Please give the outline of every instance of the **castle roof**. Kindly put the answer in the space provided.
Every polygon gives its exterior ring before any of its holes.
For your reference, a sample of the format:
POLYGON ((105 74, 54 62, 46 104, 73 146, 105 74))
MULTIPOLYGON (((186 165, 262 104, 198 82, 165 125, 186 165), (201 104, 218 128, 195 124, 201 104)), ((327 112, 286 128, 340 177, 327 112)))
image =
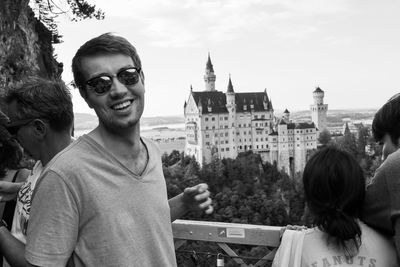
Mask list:
POLYGON ((206 69, 209 70, 211 71, 209 72, 214 72, 213 66, 211 61, 210 54, 209 52, 208 54, 208 59, 206 65, 206 69))
MULTIPOLYGON (((226 97, 225 93, 218 91, 206 91, 196 92, 192 91, 191 93, 194 99, 198 106, 198 108, 200 104, 202 108, 202 114, 215 113, 228 113, 226 106, 226 97), (211 112, 208 111, 208 107, 211 107, 211 112)), ((265 93, 263 92, 255 92, 251 93, 235 93, 235 97, 236 109, 237 112, 246 112, 251 110, 256 111, 266 111, 263 104, 265 93), (250 105, 254 105, 252 110, 250 105), (242 109, 246 105, 246 110, 242 109)), ((272 109, 272 105, 271 101, 267 99, 268 103, 267 106, 267 110, 272 109)))
POLYGON ((325 92, 319 87, 318 87, 313 91, 316 92, 325 92))
POLYGON ((269 136, 277 136, 278 134, 279 133, 274 131, 270 133, 269 136))
POLYGON ((315 126, 314 122, 300 122, 298 123, 288 123, 287 129, 306 129, 315 128, 315 126))
POLYGON ((282 118, 279 123, 279 125, 286 125, 287 124, 282 118))
POLYGON ((284 112, 285 113, 290 113, 286 108, 284 112))

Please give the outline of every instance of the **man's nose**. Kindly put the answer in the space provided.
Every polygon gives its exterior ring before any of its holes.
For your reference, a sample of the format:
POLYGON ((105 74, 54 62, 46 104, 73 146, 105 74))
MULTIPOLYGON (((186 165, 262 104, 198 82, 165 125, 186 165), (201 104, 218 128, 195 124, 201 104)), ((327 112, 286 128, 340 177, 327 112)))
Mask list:
POLYGON ((128 89, 127 89, 126 85, 122 84, 118 79, 117 77, 113 77, 113 81, 112 86, 110 92, 111 97, 118 97, 118 96, 126 94, 128 89))

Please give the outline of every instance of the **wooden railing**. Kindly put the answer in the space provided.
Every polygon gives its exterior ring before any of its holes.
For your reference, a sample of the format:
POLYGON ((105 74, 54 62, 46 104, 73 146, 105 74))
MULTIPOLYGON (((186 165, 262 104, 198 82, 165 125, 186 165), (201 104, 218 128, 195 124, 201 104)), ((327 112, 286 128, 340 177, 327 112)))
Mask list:
POLYGON ((172 225, 176 251, 188 240, 195 241, 214 242, 241 267, 254 266, 265 266, 268 261, 272 261, 276 251, 276 248, 279 246, 282 227, 244 224, 213 222, 200 221, 182 220, 175 220, 172 225), (229 247, 229 244, 236 244, 268 247, 266 255, 261 258, 258 262, 253 265, 247 264, 234 250, 229 247))

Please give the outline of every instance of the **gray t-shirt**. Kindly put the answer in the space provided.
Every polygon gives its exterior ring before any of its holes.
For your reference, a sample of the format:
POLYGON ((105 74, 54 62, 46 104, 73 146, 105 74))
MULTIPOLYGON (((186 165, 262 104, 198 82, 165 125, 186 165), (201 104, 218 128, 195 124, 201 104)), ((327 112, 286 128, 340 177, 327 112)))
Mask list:
POLYGON ((27 236, 26 257, 31 264, 42 266, 66 266, 67 262, 73 266, 176 266, 169 207, 159 151, 151 141, 143 139, 149 154, 149 161, 142 175, 137 176, 124 166, 112 155, 87 135, 80 138, 54 158, 46 167, 36 186, 27 236))

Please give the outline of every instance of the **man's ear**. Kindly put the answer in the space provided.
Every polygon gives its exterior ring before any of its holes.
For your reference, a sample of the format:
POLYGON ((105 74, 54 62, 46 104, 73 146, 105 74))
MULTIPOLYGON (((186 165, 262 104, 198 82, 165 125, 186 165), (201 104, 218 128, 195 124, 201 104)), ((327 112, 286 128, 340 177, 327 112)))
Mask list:
POLYGON ((91 109, 92 108, 93 108, 89 101, 88 100, 87 92, 86 89, 79 87, 79 90, 80 94, 85 101, 91 109))
POLYGON ((33 122, 33 132, 34 136, 38 138, 39 139, 44 139, 48 131, 48 129, 49 125, 47 125, 40 119, 35 119, 33 122))

